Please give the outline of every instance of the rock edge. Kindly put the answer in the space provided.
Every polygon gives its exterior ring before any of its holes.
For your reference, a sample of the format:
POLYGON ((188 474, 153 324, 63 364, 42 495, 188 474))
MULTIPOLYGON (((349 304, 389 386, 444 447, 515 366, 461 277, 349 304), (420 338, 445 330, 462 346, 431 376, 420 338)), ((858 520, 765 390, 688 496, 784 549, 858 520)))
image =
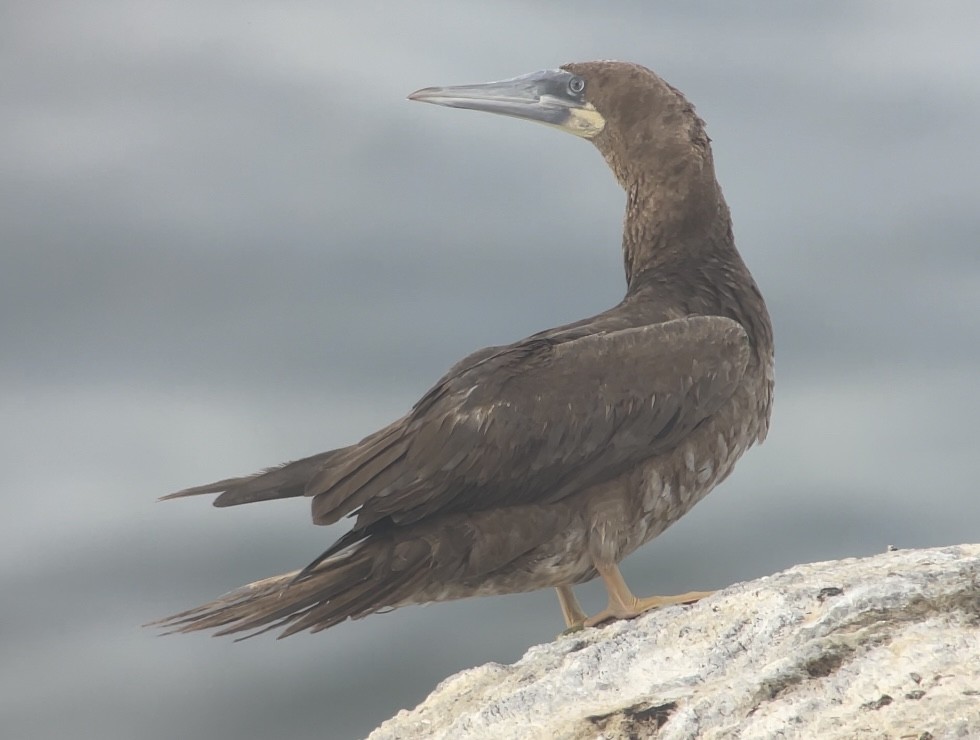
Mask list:
POLYGON ((489 738, 531 740, 613 738, 737 738, 809 737, 832 738, 913 738, 980 737, 980 545, 963 545, 925 550, 898 550, 871 557, 800 565, 774 575, 734 585, 693 606, 667 608, 635 619, 560 637, 553 642, 533 647, 514 665, 489 664, 461 672, 442 682, 422 704, 381 724, 368 740, 489 738))

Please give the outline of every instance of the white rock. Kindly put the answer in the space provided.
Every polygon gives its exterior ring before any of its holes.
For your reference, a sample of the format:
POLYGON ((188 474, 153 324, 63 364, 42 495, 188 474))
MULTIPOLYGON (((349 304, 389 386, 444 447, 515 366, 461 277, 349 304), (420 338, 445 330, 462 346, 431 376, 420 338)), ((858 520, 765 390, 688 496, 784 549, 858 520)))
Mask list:
POLYGON ((490 664, 462 672, 442 682, 424 703, 385 722, 370 735, 370 740, 489 738, 530 740, 596 738, 914 738, 980 737, 980 544, 927 550, 898 550, 873 557, 802 565, 773 576, 733 586, 693 606, 668 608, 602 628, 582 631, 533 648, 515 665, 490 664))

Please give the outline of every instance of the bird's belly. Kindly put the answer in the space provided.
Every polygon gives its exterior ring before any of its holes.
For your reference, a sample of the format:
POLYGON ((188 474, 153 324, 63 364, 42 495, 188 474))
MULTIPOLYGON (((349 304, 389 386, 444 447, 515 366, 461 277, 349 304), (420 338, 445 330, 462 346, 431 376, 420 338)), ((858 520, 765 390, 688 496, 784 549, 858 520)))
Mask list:
POLYGON ((484 596, 524 592, 589 580, 596 575, 588 549, 588 533, 584 520, 579 516, 570 526, 548 541, 516 558, 505 567, 492 572, 468 577, 464 576, 432 585, 403 603, 421 603, 445 601, 475 596, 484 596))

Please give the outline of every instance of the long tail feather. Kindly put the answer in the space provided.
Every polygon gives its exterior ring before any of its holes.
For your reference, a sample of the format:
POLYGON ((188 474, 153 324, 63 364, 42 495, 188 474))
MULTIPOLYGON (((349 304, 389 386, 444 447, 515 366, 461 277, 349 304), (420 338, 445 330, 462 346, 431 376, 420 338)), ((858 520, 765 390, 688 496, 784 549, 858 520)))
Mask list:
POLYGON ((332 460, 343 453, 348 448, 341 448, 284 464, 252 475, 227 479, 186 489, 164 496, 159 500, 167 500, 205 494, 220 494, 213 503, 218 507, 232 506, 261 501, 303 496, 306 492, 307 482, 323 468, 330 465, 332 460))
POLYGON ((301 578, 297 578, 299 570, 254 582, 198 607, 178 613, 147 625, 162 628, 166 633, 216 630, 216 636, 250 631, 246 638, 279 627, 287 627, 279 637, 308 629, 318 631, 351 618, 356 619, 386 608, 397 606, 409 595, 416 580, 425 570, 424 564, 432 555, 428 547, 410 547, 412 558, 405 560, 406 548, 398 548, 397 567, 391 567, 396 549, 390 539, 351 548, 321 563, 301 578))

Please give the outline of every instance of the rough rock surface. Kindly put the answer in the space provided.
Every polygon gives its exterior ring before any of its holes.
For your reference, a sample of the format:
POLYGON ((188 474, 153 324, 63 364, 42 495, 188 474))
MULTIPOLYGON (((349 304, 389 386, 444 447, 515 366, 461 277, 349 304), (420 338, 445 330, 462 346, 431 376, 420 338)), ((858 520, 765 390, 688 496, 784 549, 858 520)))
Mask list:
POLYGON ((401 712, 371 733, 370 740, 493 738, 547 739, 558 738, 917 738, 980 737, 980 544, 925 550, 899 550, 868 558, 800 565, 779 574, 730 587, 691 607, 670 607, 630 621, 568 635, 531 649, 513 666, 490 664, 462 672, 446 680, 415 710, 401 712))

